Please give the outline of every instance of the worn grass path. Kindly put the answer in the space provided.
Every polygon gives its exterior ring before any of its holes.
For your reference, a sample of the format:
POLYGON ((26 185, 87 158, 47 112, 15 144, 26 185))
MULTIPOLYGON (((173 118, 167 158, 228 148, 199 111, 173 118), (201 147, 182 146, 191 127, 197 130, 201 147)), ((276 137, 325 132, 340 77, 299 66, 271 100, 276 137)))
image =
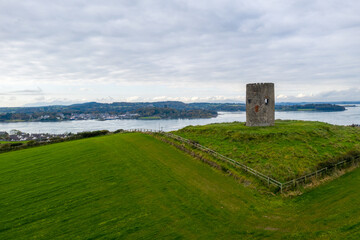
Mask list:
POLYGON ((358 188, 360 181, 360 170, 356 170, 332 182, 294 199, 283 199, 279 196, 262 195, 255 190, 244 187, 233 179, 172 147, 149 136, 138 133, 129 133, 106 136, 68 142, 0 154, 0 239, 242 239, 272 239, 276 238, 293 239, 360 239, 360 192, 358 188))

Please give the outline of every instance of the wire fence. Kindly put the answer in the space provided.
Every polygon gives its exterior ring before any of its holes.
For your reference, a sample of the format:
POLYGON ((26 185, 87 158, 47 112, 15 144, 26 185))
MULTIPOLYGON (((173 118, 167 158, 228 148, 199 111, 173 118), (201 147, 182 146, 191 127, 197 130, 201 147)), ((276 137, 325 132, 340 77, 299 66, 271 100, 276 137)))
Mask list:
POLYGON ((316 179, 320 178, 328 174, 337 170, 343 169, 347 167, 354 166, 358 166, 359 160, 359 158, 355 158, 351 159, 348 159, 334 164, 334 165, 326 167, 308 174, 291 180, 283 183, 282 184, 283 189, 287 189, 290 188, 298 186, 296 185, 304 184, 315 178, 316 179))
POLYGON ((227 157, 213 150, 188 139, 182 137, 171 133, 158 130, 148 129, 144 129, 131 129, 126 131, 131 132, 140 132, 150 134, 157 133, 187 144, 207 153, 224 162, 226 162, 235 166, 265 182, 268 186, 273 185, 279 188, 281 193, 285 190, 291 189, 295 187, 306 183, 315 178, 315 179, 320 178, 332 172, 346 167, 358 165, 360 158, 354 158, 345 160, 337 163, 331 166, 326 167, 321 169, 305 175, 298 178, 293 179, 283 183, 264 174, 252 168, 233 159, 227 157))

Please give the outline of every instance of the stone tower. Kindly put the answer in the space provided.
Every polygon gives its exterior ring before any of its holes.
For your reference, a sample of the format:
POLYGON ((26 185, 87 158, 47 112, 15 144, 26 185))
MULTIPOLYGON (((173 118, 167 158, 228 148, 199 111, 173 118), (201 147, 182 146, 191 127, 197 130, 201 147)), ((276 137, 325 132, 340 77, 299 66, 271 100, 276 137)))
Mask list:
POLYGON ((252 84, 247 84, 246 89, 246 126, 273 126, 275 117, 275 100, 274 87, 274 83, 254 83, 252 84))

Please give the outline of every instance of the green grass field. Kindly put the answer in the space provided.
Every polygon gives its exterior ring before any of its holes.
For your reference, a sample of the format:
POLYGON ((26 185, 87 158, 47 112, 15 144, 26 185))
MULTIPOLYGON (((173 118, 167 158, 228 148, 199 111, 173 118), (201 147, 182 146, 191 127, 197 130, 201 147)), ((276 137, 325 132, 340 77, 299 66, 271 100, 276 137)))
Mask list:
POLYGON ((13 143, 26 143, 30 141, 0 141, 0 144, 13 143))
POLYGON ((355 150, 360 154, 360 128, 349 127, 332 125, 320 122, 277 120, 275 126, 271 127, 247 127, 241 122, 229 123, 211 124, 203 126, 189 126, 173 133, 195 141, 239 162, 243 163, 267 175, 280 181, 284 181, 292 179, 314 171, 323 167, 319 164, 336 161, 350 151, 355 150))
POLYGON ((221 172, 148 135, 136 133, 126 133, 61 143, 0 154, 0 239, 280 239, 360 239, 360 192, 358 188, 360 181, 360 168, 334 181, 293 199, 259 193, 236 182, 233 178, 226 176, 221 172))

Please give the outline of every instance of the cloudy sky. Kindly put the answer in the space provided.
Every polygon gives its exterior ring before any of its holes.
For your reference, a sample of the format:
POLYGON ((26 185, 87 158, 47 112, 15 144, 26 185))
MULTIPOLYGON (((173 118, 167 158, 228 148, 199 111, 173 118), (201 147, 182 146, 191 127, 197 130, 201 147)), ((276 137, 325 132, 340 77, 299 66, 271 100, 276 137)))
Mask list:
POLYGON ((275 82, 277 101, 313 101, 360 100, 360 1, 352 0, 265 0, 261 1, 221 0, 180 0, 112 0, 50 0, 0 0, 0 106, 19 106, 37 103, 68 103, 90 101, 108 102, 119 101, 146 101, 177 100, 189 102, 200 101, 244 101, 246 83, 261 82, 275 82))

